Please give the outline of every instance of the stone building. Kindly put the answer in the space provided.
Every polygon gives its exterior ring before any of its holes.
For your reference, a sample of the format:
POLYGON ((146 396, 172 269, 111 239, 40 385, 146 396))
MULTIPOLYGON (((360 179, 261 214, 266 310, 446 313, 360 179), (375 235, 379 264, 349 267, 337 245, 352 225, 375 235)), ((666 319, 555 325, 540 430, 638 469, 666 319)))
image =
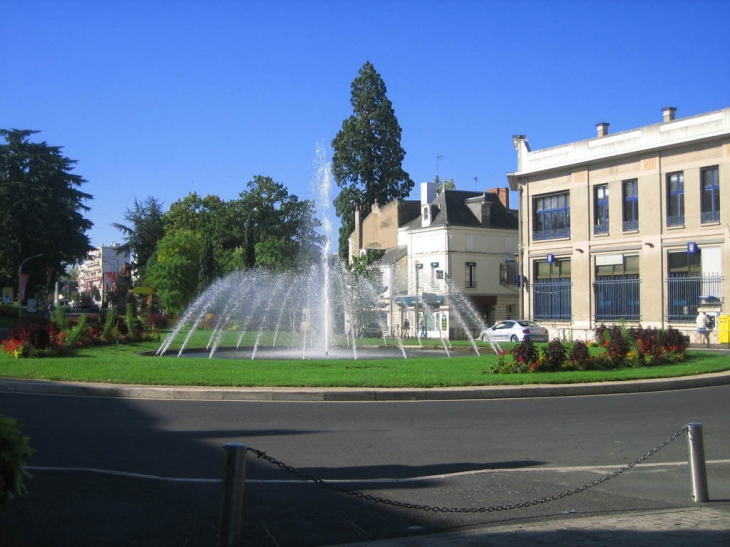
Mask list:
MULTIPOLYGON (((724 274, 730 267, 730 254, 727 241, 730 228, 730 108, 685 118, 676 118, 676 108, 665 108, 660 123, 611 134, 608 123, 598 123, 596 137, 541 150, 531 150, 526 135, 512 137, 517 151, 517 170, 507 175, 511 190, 519 192, 520 234, 521 314, 551 327, 553 335, 590 339, 597 325, 625 321, 627 325, 663 328, 673 326, 695 337, 694 321, 700 308, 716 318, 727 311, 723 298, 730 288, 724 274)), ((712 339, 717 341, 717 328, 712 339)))

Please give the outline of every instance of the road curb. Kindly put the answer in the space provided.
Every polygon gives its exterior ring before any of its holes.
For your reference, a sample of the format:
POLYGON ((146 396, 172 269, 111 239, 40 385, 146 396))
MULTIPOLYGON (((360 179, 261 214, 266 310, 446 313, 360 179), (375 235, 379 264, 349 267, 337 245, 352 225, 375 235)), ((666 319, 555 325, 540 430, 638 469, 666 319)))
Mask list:
POLYGON ((730 384, 730 371, 677 378, 579 384, 465 387, 443 388, 318 388, 188 387, 128 385, 70 382, 57 382, 38 380, 0 379, 0 392, 70 396, 178 400, 241 401, 302 402, 378 402, 472 400, 603 395, 652 392, 707 387, 730 384))

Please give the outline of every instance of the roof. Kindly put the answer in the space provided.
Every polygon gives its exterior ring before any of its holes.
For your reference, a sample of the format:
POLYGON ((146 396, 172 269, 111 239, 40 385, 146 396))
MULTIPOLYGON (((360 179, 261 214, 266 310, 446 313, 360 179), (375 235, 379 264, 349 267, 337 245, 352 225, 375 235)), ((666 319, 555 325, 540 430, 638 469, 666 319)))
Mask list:
MULTIPOLYGON (((466 191, 458 190, 447 190, 440 193, 431 204, 432 210, 432 220, 429 226, 457 226, 516 229, 518 225, 517 216, 503 205, 498 195, 487 192, 466 191), (491 203, 490 210, 490 225, 485 227, 468 206, 467 202, 472 200, 485 201, 491 203)), ((405 226, 410 229, 416 229, 424 226, 420 215, 405 226)))

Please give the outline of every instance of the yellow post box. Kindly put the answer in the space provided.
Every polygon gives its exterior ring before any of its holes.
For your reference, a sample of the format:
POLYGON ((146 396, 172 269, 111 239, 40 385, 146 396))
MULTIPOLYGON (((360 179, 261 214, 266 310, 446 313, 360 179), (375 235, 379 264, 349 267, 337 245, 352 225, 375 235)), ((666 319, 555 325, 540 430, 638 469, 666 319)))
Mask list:
POLYGON ((730 315, 720 315, 717 319, 718 338, 720 343, 730 344, 730 315))

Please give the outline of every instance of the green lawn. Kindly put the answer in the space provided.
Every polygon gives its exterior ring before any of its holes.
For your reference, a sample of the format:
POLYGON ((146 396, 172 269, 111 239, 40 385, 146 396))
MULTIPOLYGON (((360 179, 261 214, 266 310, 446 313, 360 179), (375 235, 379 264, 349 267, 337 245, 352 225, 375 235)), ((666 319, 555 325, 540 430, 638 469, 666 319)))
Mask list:
MULTIPOLYGON (((462 346, 468 356, 455 357, 366 360, 231 360, 225 359, 158 357, 140 354, 156 350, 159 342, 83 348, 72 356, 61 358, 17 359, 0 352, 0 377, 13 378, 154 385, 334 387, 431 387, 577 383, 673 377, 730 370, 730 358, 710 352, 690 351, 688 361, 679 364, 611 371, 586 371, 498 375, 487 373, 488 366, 498 360, 486 343, 479 342, 480 355, 472 354, 468 342, 453 343, 455 347, 462 346)), ((211 333, 195 333, 188 345, 204 348, 211 333)), ((222 345, 235 345, 230 338, 222 340, 222 345)), ((373 344, 383 342, 372 339, 363 342, 373 344)), ((248 346, 252 340, 245 337, 243 344, 248 346)), ((439 346, 438 341, 430 341, 430 345, 439 346)), ((508 351, 513 344, 503 344, 508 351)), ((179 348, 177 341, 172 347, 179 348)))

